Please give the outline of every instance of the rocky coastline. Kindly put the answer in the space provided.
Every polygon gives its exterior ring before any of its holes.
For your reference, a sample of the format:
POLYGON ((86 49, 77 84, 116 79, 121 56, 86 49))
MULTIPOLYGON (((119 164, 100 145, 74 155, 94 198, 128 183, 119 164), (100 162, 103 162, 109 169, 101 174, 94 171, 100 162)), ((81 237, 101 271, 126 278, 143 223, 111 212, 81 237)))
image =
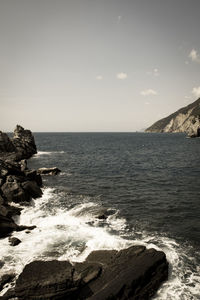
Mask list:
MULTIPOLYGON (((134 246, 120 251, 112 250, 106 250, 92 251, 84 262, 80 263, 71 263, 68 261, 60 261, 56 260, 48 261, 34 261, 25 266, 23 271, 19 276, 15 274, 5 274, 0 277, 0 291, 4 288, 6 284, 13 281, 13 287, 8 290, 0 299, 66 299, 89 299, 93 300, 114 299, 149 299, 154 295, 163 281, 167 280, 168 274, 168 264, 164 252, 153 249, 148 249, 143 246, 134 246)), ((16 247, 21 241, 13 235, 15 231, 26 230, 34 230, 35 226, 17 225, 14 221, 13 217, 20 214, 21 209, 13 205, 13 203, 29 203, 32 199, 36 199, 42 196, 42 176, 49 175, 56 175, 61 171, 57 168, 41 168, 37 170, 32 170, 28 169, 26 160, 37 153, 34 137, 30 130, 26 130, 22 127, 17 125, 12 139, 6 133, 0 132, 0 240, 7 237, 10 247, 16 247)), ((0 258, 0 270, 4 263, 0 258)))

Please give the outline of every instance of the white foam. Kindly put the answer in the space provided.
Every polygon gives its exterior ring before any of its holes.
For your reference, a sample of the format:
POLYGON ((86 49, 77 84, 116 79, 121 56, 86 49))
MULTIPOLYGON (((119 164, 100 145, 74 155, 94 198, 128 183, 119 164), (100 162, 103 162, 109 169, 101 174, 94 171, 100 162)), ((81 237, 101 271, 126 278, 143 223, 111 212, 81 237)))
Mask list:
POLYGON ((160 236, 150 236, 145 232, 141 232, 142 238, 134 241, 134 244, 142 244, 148 248, 154 248, 165 252, 167 259, 169 263, 169 277, 167 281, 163 284, 154 297, 154 299, 161 300, 195 300, 200 299, 199 295, 200 287, 200 281, 199 268, 198 266, 199 265, 194 266, 194 270, 191 270, 191 264, 192 260, 195 265, 194 257, 190 256, 190 249, 185 248, 179 244, 174 240, 166 237, 160 236))
POLYGON ((37 154, 36 154, 32 157, 35 158, 42 156, 46 156, 54 154, 62 154, 66 152, 63 151, 38 151, 37 154))
POLYGON ((96 226, 99 221, 93 213, 99 206, 91 202, 82 203, 69 210, 60 208, 56 209, 52 203, 58 201, 57 195, 53 193, 53 188, 45 188, 42 198, 33 201, 29 207, 25 207, 19 219, 19 224, 34 225, 38 226, 28 234, 24 231, 12 233, 23 242, 15 247, 11 247, 8 242, 8 238, 1 240, 1 257, 5 264, 1 270, 1 273, 14 272, 18 275, 27 263, 37 259, 53 259, 77 261, 83 261, 91 251, 99 249, 119 249, 128 247, 131 243, 123 239, 119 236, 110 234, 105 228, 96 226))
POLYGON ((119 235, 125 233, 127 224, 125 219, 119 217, 118 211, 116 211, 105 220, 99 220, 97 217, 99 212, 102 208, 98 201, 94 203, 89 199, 81 198, 81 203, 70 209, 64 208, 60 209, 59 200, 60 195, 56 194, 52 188, 45 188, 42 197, 32 202, 30 206, 24 208, 18 221, 21 225, 35 225, 38 227, 28 233, 26 231, 14 232, 13 236, 17 237, 23 242, 15 247, 10 246, 7 238, 1 240, 0 254, 1 260, 6 262, 0 271, 0 275, 5 273, 12 272, 19 274, 26 264, 36 259, 44 259, 42 260, 54 259, 76 261, 83 261, 91 251, 103 249, 115 249, 119 250, 130 246, 134 244, 144 245, 148 248, 154 248, 158 250, 162 250, 167 254, 167 259, 170 263, 170 271, 169 280, 165 282, 159 290, 155 298, 159 300, 192 300, 199 299, 200 282, 199 269, 198 265, 191 272, 191 260, 195 266, 194 258, 190 254, 190 249, 186 249, 175 241, 171 239, 157 235, 151 236, 146 232, 136 232, 137 236, 141 236, 140 240, 134 238, 134 231, 127 240, 119 235), (118 232, 113 235, 113 230, 118 232))

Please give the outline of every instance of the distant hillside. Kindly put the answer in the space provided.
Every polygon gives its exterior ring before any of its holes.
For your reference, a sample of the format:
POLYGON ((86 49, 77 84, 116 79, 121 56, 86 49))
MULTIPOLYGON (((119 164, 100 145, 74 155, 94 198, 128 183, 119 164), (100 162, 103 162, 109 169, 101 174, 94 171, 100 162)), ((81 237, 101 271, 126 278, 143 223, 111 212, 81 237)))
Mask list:
POLYGON ((198 130, 196 129, 200 127, 200 97, 199 99, 185 107, 182 108, 170 115, 156 122, 151 126, 144 131, 148 132, 185 132, 189 134, 190 135, 196 134, 198 130))

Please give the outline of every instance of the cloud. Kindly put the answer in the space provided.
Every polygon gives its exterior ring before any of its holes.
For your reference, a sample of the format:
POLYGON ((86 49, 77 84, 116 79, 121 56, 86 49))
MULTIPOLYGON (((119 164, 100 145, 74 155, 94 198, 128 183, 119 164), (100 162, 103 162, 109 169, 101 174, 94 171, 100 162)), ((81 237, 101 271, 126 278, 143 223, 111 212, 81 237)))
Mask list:
POLYGON ((95 78, 98 80, 103 80, 103 76, 101 75, 99 75, 95 78))
POLYGON ((122 72, 117 74, 116 73, 116 77, 119 79, 123 80, 127 78, 129 76, 125 73, 122 72))
POLYGON ((155 90, 151 89, 146 89, 148 90, 144 90, 139 93, 143 96, 157 95, 157 92, 155 90))
POLYGON ((118 22, 119 24, 122 18, 122 16, 120 14, 118 17, 118 22))
POLYGON ((200 63, 200 56, 196 50, 194 49, 192 49, 188 57, 194 62, 200 63))
POLYGON ((197 98, 199 98, 200 96, 200 86, 198 87, 194 87, 192 90, 192 94, 197 98))
POLYGON ((152 75, 156 77, 160 75, 159 70, 156 68, 155 68, 151 71, 146 72, 147 75, 152 75))

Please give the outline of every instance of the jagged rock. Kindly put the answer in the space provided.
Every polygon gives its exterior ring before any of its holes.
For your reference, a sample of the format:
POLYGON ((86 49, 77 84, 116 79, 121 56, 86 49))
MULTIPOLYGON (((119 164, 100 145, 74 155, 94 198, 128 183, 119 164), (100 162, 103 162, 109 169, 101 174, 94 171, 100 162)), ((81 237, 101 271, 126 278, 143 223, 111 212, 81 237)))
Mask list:
POLYGON ((38 185, 38 186, 42 186, 42 179, 40 174, 38 174, 36 170, 27 170, 25 171, 25 175, 26 175, 28 179, 35 181, 38 185))
POLYGON ((33 155, 37 153, 37 151, 34 138, 31 131, 29 130, 25 130, 22 126, 18 125, 17 125, 14 131, 14 135, 12 141, 15 147, 17 152, 21 154, 21 159, 25 159, 29 158, 33 155))
POLYGON ((15 237, 9 237, 9 242, 11 246, 16 246, 21 243, 21 240, 15 237))
POLYGON ((14 145, 6 133, 3 133, 1 130, 0 133, 0 152, 15 152, 15 150, 16 150, 14 145))
POLYGON ((53 168, 40 168, 37 170, 38 174, 47 175, 56 175, 60 173, 62 171, 56 167, 51 167, 53 168))
POLYGON ((24 174, 21 170, 21 168, 19 164, 19 163, 13 161, 9 161, 0 159, 0 177, 3 178, 9 175, 23 176, 24 174))
POLYGON ((3 275, 0 279, 0 291, 1 291, 4 285, 10 282, 14 279, 16 275, 14 273, 11 273, 3 275))
MULTIPOLYGON (((153 249, 147 249, 143 246, 134 246, 127 249, 119 251, 112 250, 94 251, 88 257, 85 262, 72 264, 67 261, 35 261, 25 266, 24 270, 19 276, 16 282, 15 292, 12 291, 13 295, 21 300, 40 299, 44 300, 65 299, 73 300, 78 299, 100 300, 113 299, 123 300, 128 299, 136 300, 141 299, 149 299, 156 291, 160 285, 168 277, 168 264, 164 253, 153 249)), ((8 299, 6 295, 3 298, 8 299)))
POLYGON ((16 181, 11 182, 7 181, 6 184, 5 182, 1 188, 3 193, 9 202, 13 202, 12 201, 17 203, 29 201, 31 200, 31 196, 27 193, 24 190, 21 186, 20 183, 15 180, 16 181))
POLYGON ((35 228, 35 226, 19 226, 13 221, 12 216, 18 214, 20 214, 21 208, 10 206, 8 202, 14 202, 23 204, 29 202, 33 198, 41 197, 42 193, 40 187, 42 184, 42 180, 40 175, 34 170, 32 171, 27 169, 27 163, 25 159, 30 157, 37 152, 34 138, 30 130, 26 130, 18 124, 14 132, 14 136, 11 140, 5 133, 0 132, 0 237, 5 237, 15 230, 19 231, 22 230, 35 228))

